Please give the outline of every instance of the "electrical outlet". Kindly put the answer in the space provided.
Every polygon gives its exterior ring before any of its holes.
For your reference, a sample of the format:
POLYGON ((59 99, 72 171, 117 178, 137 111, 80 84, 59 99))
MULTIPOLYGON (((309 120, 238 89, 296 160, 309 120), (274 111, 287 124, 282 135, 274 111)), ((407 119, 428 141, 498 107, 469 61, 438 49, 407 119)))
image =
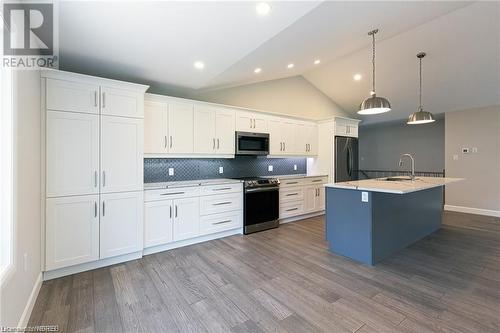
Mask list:
POLYGON ((361 192, 361 201, 363 202, 367 202, 369 201, 368 192, 361 192))
POLYGON ((219 169, 219 174, 223 174, 224 171, 222 166, 220 166, 219 169))
POLYGON ((295 163, 293 167, 294 171, 297 171, 297 166, 295 163))
POLYGON ((470 151, 468 147, 462 147, 462 149, 461 149, 463 154, 468 154, 470 151))
POLYGON ((24 270, 25 272, 28 271, 28 254, 26 253, 24 253, 23 258, 24 270))
POLYGON ((169 176, 174 176, 174 168, 168 168, 168 172, 169 176))
POLYGON ((273 171, 273 165, 269 165, 268 167, 268 171, 271 172, 273 171))
POLYGON ((478 148, 476 147, 472 147, 472 153, 478 153, 478 148))

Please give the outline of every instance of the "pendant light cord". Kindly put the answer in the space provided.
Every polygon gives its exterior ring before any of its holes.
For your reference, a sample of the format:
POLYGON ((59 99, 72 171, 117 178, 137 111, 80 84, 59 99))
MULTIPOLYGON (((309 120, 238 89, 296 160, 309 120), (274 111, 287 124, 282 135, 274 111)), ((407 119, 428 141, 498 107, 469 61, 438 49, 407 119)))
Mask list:
POLYGON ((375 95, 375 34, 377 31, 378 30, 374 30, 373 32, 372 30, 372 95, 375 95))
POLYGON ((419 111, 421 111, 423 110, 422 99, 422 62, 423 56, 424 58, 426 54, 425 52, 421 52, 417 54, 417 58, 419 59, 419 111))

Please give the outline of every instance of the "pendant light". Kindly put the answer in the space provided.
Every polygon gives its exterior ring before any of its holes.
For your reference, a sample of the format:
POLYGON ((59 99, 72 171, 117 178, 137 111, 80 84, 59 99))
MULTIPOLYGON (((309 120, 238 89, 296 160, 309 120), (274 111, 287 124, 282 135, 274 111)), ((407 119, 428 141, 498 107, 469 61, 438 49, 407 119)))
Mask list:
POLYGON ((418 110, 410 115, 407 124, 413 125, 416 124, 420 124, 431 123, 435 121, 434 116, 429 112, 423 110, 422 101, 422 59, 426 56, 426 52, 421 52, 416 55, 419 60, 419 106, 418 110))
POLYGON ((361 104, 357 113, 363 115, 368 115, 384 113, 390 111, 391 107, 389 101, 385 98, 376 96, 375 89, 375 35, 378 31, 378 28, 367 33, 372 37, 372 86, 371 97, 364 100, 361 104))

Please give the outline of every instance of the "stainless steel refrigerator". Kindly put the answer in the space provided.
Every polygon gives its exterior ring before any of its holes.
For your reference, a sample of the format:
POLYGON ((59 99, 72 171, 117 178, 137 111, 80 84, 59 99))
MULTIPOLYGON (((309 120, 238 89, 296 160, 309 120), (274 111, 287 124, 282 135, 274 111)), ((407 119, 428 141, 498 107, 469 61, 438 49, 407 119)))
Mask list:
POLYGON ((340 182, 354 180, 358 180, 358 139, 350 137, 335 136, 335 182, 340 182))

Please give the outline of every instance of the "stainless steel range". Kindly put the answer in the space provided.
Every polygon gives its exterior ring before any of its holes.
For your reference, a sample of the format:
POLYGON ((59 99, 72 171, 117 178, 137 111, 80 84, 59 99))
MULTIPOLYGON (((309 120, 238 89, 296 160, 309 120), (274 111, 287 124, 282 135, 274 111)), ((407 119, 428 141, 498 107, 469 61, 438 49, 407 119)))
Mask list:
POLYGON ((243 224, 244 228, 244 234, 248 234, 269 229, 279 227, 279 180, 275 178, 254 178, 241 178, 244 182, 244 220, 243 224))

